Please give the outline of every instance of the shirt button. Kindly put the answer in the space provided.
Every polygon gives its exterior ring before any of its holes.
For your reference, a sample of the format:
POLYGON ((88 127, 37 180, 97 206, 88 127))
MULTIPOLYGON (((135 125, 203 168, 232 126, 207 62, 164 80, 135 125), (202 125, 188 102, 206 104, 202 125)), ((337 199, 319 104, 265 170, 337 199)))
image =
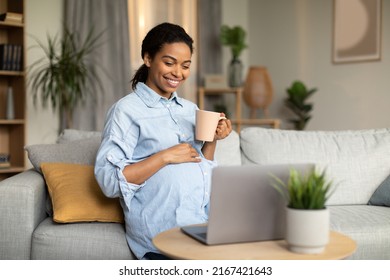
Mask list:
POLYGON ((209 174, 206 172, 204 172, 204 175, 207 176, 209 174))
POLYGON ((182 134, 183 139, 185 137, 187 136, 184 134, 182 134))

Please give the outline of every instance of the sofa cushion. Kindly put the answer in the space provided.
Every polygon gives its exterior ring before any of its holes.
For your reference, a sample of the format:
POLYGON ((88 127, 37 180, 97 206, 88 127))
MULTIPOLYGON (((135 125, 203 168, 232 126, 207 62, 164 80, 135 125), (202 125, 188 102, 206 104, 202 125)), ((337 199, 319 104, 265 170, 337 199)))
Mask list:
POLYGON ((237 132, 233 130, 228 137, 225 138, 221 140, 217 141, 217 144, 215 154, 215 160, 217 161, 218 165, 241 165, 241 160, 240 141, 239 136, 237 132))
POLYGON ((377 206, 363 205, 339 205, 337 206, 329 206, 330 214, 330 226, 332 230, 345 234, 357 242, 357 251, 348 259, 383 260, 390 260, 390 237, 389 233, 390 215, 390 208, 377 206))
MULTIPOLYGON (((29 145, 25 147, 29 160, 38 172, 42 173, 40 166, 42 162, 61 162, 81 164, 90 165, 94 165, 96 156, 101 140, 101 133, 99 132, 78 130, 69 129, 65 129, 61 134, 57 140, 57 144, 41 144, 29 145)), ((49 216, 53 216, 53 211, 50 198, 48 195, 46 203, 46 210, 49 216)))
POLYGON ((31 259, 48 260, 110 260, 135 259, 135 258, 128 246, 125 236, 125 229, 123 224, 115 223, 100 223, 96 222, 82 223, 60 224, 54 222, 50 217, 41 222, 34 232, 32 238, 31 259))
POLYGON ((25 147, 26 152, 27 150, 29 160, 37 171, 41 172, 40 166, 42 162, 61 162, 81 164, 90 165, 94 165, 97 152, 100 146, 101 141, 100 136, 96 136, 89 138, 76 140, 59 144, 41 144, 29 145, 25 147))
POLYGON ((380 185, 375 191, 373 195, 371 197, 368 203, 370 205, 382 206, 386 206, 390 207, 390 174, 380 185))
POLYGON ((244 129, 241 133, 241 147, 243 155, 243 164, 269 164, 292 163, 314 163, 321 170, 325 169, 330 179, 334 182, 335 190, 329 200, 327 205, 354 204, 367 204, 373 193, 390 173, 390 129, 361 130, 353 131, 304 131, 282 130, 250 127, 244 129))
POLYGON ((41 168, 47 184, 53 207, 53 220, 60 223, 91 221, 108 222, 115 222, 124 223, 123 212, 118 199, 109 198, 104 195, 97 182, 94 175, 94 166, 62 163, 42 163, 41 168))

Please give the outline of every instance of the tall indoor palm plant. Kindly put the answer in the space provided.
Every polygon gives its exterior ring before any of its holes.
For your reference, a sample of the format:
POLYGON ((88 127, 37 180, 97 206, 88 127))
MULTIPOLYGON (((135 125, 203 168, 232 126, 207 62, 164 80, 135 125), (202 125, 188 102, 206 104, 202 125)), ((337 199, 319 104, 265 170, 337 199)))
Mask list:
POLYGON ((30 81, 34 104, 36 105, 39 95, 40 97, 42 106, 46 109, 49 100, 54 111, 58 110, 60 115, 60 122, 64 124, 64 128, 71 128, 73 125, 72 116, 75 108, 85 97, 88 93, 93 94, 95 85, 102 87, 94 69, 98 64, 94 63, 88 59, 88 55, 98 47, 101 43, 100 39, 102 32, 95 36, 92 28, 83 41, 77 32, 72 33, 69 29, 65 27, 63 35, 60 39, 57 35, 53 37, 47 36, 47 45, 37 40, 38 45, 44 52, 45 56, 35 62, 29 67, 30 75, 30 81), (91 67, 92 63, 94 67, 91 67))

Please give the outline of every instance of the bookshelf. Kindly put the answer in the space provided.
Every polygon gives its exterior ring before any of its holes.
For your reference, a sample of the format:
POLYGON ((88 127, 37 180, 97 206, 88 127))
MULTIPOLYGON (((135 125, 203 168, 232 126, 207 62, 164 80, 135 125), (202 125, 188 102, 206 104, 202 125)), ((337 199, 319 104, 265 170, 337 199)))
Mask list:
MULTIPOLYGON (((25 154, 24 150, 26 133, 26 76, 24 71, 25 67, 24 56, 25 58, 25 38, 24 21, 19 22, 14 20, 4 21, 0 21, 0 44, 21 46, 20 67, 13 68, 4 70, 0 70, 0 155, 9 155, 9 164, 0 163, 0 180, 4 179, 23 171, 25 168, 25 154), (8 88, 12 88, 12 103, 8 102, 10 94, 8 92, 8 88), (12 108, 10 113, 8 108, 12 108), (9 104, 14 106, 7 106, 9 104)), ((24 15, 24 0, 0 0, 0 14, 7 13, 14 13, 24 15)), ((0 69, 4 69, 2 66, 0 69)))

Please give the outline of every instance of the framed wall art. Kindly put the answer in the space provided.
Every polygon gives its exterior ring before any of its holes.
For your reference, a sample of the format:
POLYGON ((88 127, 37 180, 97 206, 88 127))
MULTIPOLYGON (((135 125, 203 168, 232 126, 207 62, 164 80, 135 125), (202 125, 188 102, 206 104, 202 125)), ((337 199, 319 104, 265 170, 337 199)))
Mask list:
POLYGON ((381 10, 382 0, 334 0, 333 46, 333 63, 342 63, 366 61, 373 61, 381 59, 381 10))

